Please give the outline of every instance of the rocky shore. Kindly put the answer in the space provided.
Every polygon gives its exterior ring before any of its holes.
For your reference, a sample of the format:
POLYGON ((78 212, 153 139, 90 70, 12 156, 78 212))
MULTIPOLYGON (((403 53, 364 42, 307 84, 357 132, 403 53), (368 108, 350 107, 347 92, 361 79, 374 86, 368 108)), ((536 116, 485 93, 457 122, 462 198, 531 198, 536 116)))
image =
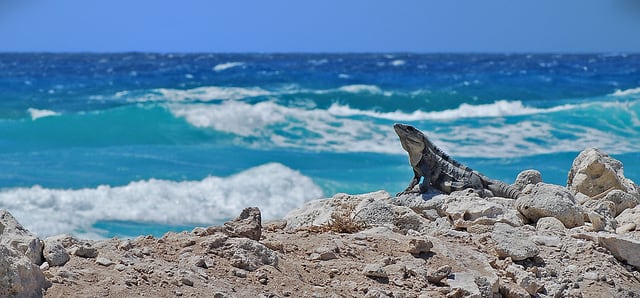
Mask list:
POLYGON ((522 172, 514 184, 524 195, 516 200, 501 198, 480 198, 474 192, 460 191, 448 195, 436 193, 395 197, 383 191, 358 195, 338 194, 330 198, 308 202, 280 220, 263 223, 258 208, 246 208, 239 217, 220 226, 197 228, 190 232, 168 233, 160 238, 147 236, 134 239, 80 240, 65 234, 40 240, 26 230, 5 210, 0 210, 0 297, 7 297, 285 297, 638 297, 640 292, 640 195, 638 186, 624 176, 621 163, 596 149, 586 149, 576 158, 569 172, 567 186, 545 184, 539 172, 532 170, 522 172))

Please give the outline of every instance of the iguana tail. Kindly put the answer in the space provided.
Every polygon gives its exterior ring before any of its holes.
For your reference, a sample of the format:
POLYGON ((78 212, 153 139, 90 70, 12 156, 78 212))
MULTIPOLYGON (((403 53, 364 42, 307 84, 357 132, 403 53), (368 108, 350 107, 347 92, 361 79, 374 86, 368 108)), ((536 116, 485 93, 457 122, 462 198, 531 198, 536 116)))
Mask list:
POLYGON ((506 183, 496 180, 488 179, 486 182, 486 188, 490 190, 495 196, 507 198, 516 199, 521 195, 520 191, 514 187, 506 184, 506 183))

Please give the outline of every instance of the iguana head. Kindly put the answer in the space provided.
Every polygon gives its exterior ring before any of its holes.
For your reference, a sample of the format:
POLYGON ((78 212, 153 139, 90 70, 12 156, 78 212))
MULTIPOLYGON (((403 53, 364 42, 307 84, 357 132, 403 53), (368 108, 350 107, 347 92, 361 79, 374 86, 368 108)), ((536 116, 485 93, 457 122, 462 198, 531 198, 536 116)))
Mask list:
POLYGON ((403 124, 394 124, 394 129, 397 134, 398 135, 403 149, 408 152, 410 164, 415 168, 422 158, 425 147, 426 146, 425 141, 426 138, 423 133, 416 129, 412 126, 403 124))

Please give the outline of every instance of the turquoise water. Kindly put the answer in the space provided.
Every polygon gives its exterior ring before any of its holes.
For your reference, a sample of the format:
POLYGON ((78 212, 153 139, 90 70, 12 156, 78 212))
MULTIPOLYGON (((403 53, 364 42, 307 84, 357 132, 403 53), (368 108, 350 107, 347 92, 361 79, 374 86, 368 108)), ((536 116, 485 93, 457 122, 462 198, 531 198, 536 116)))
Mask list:
POLYGON ((256 55, 123 53, 119 54, 0 54, 0 169, 0 207, 9 209, 26 227, 43 236, 69 232, 87 237, 136 236, 217 224, 236 216, 244 206, 260 206, 265 219, 278 218, 308 200, 331 196, 337 192, 360 193, 383 189, 395 194, 405 188, 413 174, 391 126, 397 122, 412 124, 423 131, 438 145, 455 158, 491 177, 512 182, 520 171, 532 168, 540 170, 545 181, 563 185, 573 158, 586 147, 599 147, 624 163, 626 176, 640 182, 640 55, 450 55, 372 54, 256 55))

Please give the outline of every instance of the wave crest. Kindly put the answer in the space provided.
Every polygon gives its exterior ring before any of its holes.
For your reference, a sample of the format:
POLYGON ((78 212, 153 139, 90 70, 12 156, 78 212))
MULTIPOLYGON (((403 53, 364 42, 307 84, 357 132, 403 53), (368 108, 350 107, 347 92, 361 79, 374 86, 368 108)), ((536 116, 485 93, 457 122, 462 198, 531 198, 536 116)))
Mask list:
POLYGON ((56 116, 60 115, 60 114, 54 111, 48 110, 44 110, 32 108, 30 108, 27 110, 31 117, 31 119, 35 121, 35 120, 46 117, 56 116))
POLYGON ((242 62, 227 62, 229 63, 225 63, 219 64, 213 67, 213 70, 217 72, 220 72, 231 68, 243 66, 246 64, 242 62))
POLYGON ((519 101, 511 101, 502 100, 489 104, 474 105, 466 104, 461 104, 458 108, 440 111, 427 112, 419 110, 409 113, 399 111, 391 112, 379 112, 367 110, 352 109, 348 105, 332 104, 329 109, 329 113, 338 116, 366 116, 376 118, 398 121, 440 120, 452 120, 464 118, 471 118, 494 117, 515 116, 554 112, 571 109, 575 107, 574 105, 565 105, 544 109, 529 107, 525 106, 519 101))
POLYGON ((259 206, 264 219, 274 219, 284 216, 286 212, 302 205, 305 201, 321 198, 323 194, 321 189, 309 178, 281 164, 269 163, 245 171, 229 177, 208 177, 200 181, 187 181, 179 182, 153 179, 135 182, 120 187, 102 186, 90 189, 68 190, 43 188, 39 186, 28 188, 8 189, 0 192, 0 205, 12 212, 14 216, 30 230, 42 237, 68 232, 92 234, 92 226, 96 221, 113 220, 162 223, 167 224, 198 224, 207 225, 221 222, 236 216, 247 206, 259 206))

